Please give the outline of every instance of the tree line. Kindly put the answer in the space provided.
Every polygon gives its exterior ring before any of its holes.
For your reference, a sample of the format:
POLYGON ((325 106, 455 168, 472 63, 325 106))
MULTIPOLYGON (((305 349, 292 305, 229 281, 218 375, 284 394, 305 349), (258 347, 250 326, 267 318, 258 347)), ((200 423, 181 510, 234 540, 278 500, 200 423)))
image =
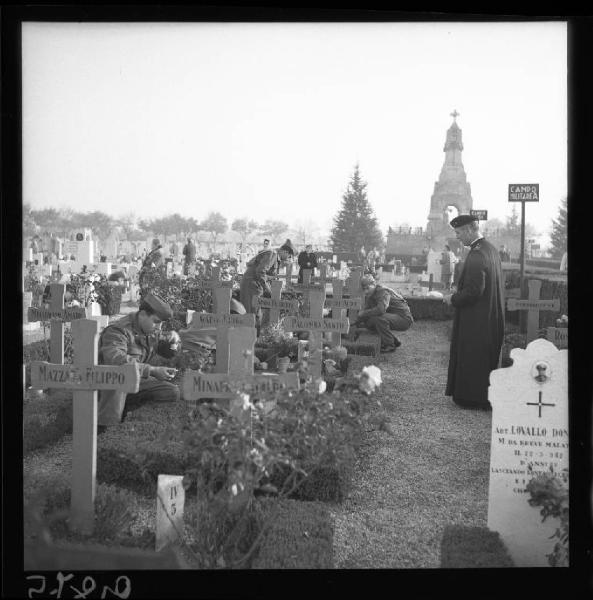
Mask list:
MULTIPOLYGON (((66 237, 72 230, 89 228, 98 239, 105 239, 118 227, 125 239, 137 239, 152 234, 165 236, 179 234, 190 236, 200 231, 210 232, 214 241, 229 230, 229 222, 220 212, 210 212, 201 222, 192 217, 185 217, 177 213, 163 217, 151 219, 138 219, 132 212, 120 217, 113 217, 101 211, 81 212, 66 208, 59 209, 53 208, 34 210, 26 203, 23 207, 23 235, 27 237, 46 232, 53 233, 60 237, 66 237)), ((288 225, 282 221, 269 219, 260 224, 250 218, 237 218, 231 222, 230 229, 240 234, 243 243, 250 234, 257 232, 274 239, 287 231, 288 225)))

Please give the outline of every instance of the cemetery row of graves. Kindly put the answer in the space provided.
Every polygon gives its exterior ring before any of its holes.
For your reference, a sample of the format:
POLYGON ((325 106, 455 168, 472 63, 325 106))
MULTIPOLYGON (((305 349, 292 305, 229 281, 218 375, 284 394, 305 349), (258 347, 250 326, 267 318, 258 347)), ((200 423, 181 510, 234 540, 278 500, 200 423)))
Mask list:
MULTIPOLYGON (((59 471, 25 473, 26 527, 26 559, 35 568, 72 568, 60 561, 83 560, 86 552, 90 564, 133 565, 137 568, 332 568, 332 531, 326 503, 342 503, 352 483, 358 450, 370 423, 382 409, 375 393, 381 386, 381 370, 391 366, 379 353, 378 337, 368 332, 353 337, 350 323, 362 305, 361 268, 323 266, 317 276, 307 270, 300 285, 290 263, 271 285, 271 294, 259 300, 265 322, 258 338, 253 314, 231 314, 231 300, 236 295, 240 273, 225 278, 214 264, 203 274, 182 275, 177 269, 144 273, 127 264, 116 265, 127 276, 123 287, 108 285, 108 272, 73 274, 70 278, 71 301, 65 300, 66 285, 25 268, 24 332, 40 339, 24 345, 24 458, 46 453, 61 445, 68 449, 59 471), (147 289, 155 292, 170 304, 175 315, 162 327, 179 331, 183 349, 172 359, 159 358, 160 364, 175 367, 183 401, 173 405, 132 406, 123 423, 97 436, 96 427, 98 390, 138 391, 139 377, 135 367, 98 366, 98 334, 124 305, 136 306, 147 289), (103 286, 103 303, 96 301, 103 286)), ((510 351, 544 335, 561 347, 566 347, 566 322, 557 318, 566 311, 566 295, 545 296, 561 288, 536 279, 528 281, 529 299, 517 299, 515 272, 507 277, 509 330, 504 350, 507 367, 510 351)), ((433 278, 422 277, 417 281, 392 281, 405 292, 415 319, 450 320, 453 312, 433 292, 433 278)), ((493 426, 492 448, 504 447, 491 465, 503 479, 499 488, 508 491, 508 447, 493 426)), ((542 393, 544 384, 557 397, 563 394, 562 378, 553 377, 554 386, 535 381, 539 411, 551 404, 542 393)), ((562 373, 562 362, 544 341, 548 372, 562 373)), ((494 520, 488 526, 506 536, 504 523, 494 520)), ((517 492, 496 501, 513 503, 517 492)), ((519 369, 521 355, 514 353, 514 368, 519 369)), ((566 464, 566 451, 555 466, 566 464)), ((558 431, 567 431, 560 424, 547 432, 558 431)))

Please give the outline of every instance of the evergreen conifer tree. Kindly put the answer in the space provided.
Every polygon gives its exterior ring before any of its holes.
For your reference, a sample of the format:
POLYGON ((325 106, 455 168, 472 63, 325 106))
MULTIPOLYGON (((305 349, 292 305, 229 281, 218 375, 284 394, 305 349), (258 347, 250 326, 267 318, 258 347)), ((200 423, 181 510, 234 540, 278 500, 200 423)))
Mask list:
POLYGON ((334 219, 334 224, 331 235, 331 240, 333 252, 358 252, 363 245, 367 252, 373 248, 380 249, 383 245, 383 236, 378 226, 377 220, 373 213, 373 210, 367 198, 366 189, 367 183, 361 179, 357 163, 347 190, 342 199, 342 207, 334 219))
POLYGON ((566 197, 561 200, 558 216, 556 220, 552 219, 551 242, 551 254, 556 258, 560 258, 567 249, 567 200, 566 197))

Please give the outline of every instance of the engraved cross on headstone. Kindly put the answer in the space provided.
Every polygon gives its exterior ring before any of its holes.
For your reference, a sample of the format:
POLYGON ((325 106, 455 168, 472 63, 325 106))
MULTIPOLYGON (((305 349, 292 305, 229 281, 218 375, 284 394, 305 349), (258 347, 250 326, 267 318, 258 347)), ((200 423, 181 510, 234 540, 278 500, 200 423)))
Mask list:
POLYGON ((525 403, 528 405, 538 406, 538 417, 541 418, 541 414, 542 406, 556 406, 555 404, 547 403, 543 403, 542 400, 542 391, 539 391, 539 397, 538 402, 534 403, 530 402, 525 403))

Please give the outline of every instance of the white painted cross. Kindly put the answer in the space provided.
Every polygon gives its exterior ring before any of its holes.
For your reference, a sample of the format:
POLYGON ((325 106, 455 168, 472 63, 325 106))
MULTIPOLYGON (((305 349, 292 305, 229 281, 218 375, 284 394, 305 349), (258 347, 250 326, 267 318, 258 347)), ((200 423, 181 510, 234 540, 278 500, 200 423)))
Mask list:
POLYGON ((283 322, 285 331, 305 330, 309 331, 309 356, 308 360, 309 372, 314 379, 321 377, 321 362, 323 346, 322 343, 322 332, 343 333, 348 333, 349 329, 349 323, 348 319, 323 319, 323 309, 325 298, 325 290, 312 290, 308 292, 309 310, 309 318, 289 316, 285 318, 283 322))
MULTIPOLYGON (((362 267, 355 267, 351 269, 350 275, 346 281, 345 286, 350 299, 359 298, 361 301, 361 308, 363 301, 363 294, 361 285, 362 271, 362 267)), ((355 321, 358 313, 360 309, 352 308, 349 313, 350 320, 355 321)))
POLYGON ((65 288, 64 284, 55 283, 50 285, 50 289, 49 308, 40 308, 30 307, 28 310, 28 321, 30 322, 50 320, 50 362, 57 364, 63 364, 64 360, 64 322, 67 322, 85 318, 86 312, 84 308, 80 307, 64 308, 64 301, 65 288))
POLYGON ((290 284, 290 291, 300 292, 306 295, 313 290, 322 291, 325 293, 325 285, 311 283, 312 270, 308 269, 303 269, 303 278, 301 284, 290 284))
POLYGON ((278 322, 280 318, 280 311, 283 310, 293 313, 297 313, 298 309, 298 300, 282 300, 281 295, 283 283, 280 279, 270 281, 271 289, 271 298, 267 298, 256 296, 254 304, 260 308, 269 310, 269 316, 267 322, 271 324, 274 324, 278 322))
POLYGON ((216 328, 216 355, 215 372, 224 374, 228 373, 229 367, 229 346, 228 337, 230 328, 237 327, 242 327, 255 328, 255 316, 253 313, 241 315, 230 314, 230 305, 232 294, 232 289, 227 286, 218 286, 213 289, 213 302, 215 309, 215 313, 202 313, 198 312, 194 313, 191 322, 190 328, 195 329, 216 328))
POLYGON ((298 390, 299 386, 298 373, 294 372, 282 374, 254 374, 253 367, 254 346, 257 336, 255 328, 248 328, 243 327, 228 330, 229 362, 228 372, 208 373, 188 369, 185 374, 182 385, 183 398, 187 401, 196 401, 203 398, 210 398, 230 400, 236 396, 233 387, 240 387, 251 395, 255 395, 259 392, 273 392, 288 388, 298 390))
MULTIPOLYGON (((325 299, 325 307, 332 309, 332 317, 340 319, 345 319, 347 315, 347 310, 360 310, 362 307, 362 300, 360 297, 348 298, 343 298, 344 281, 337 278, 332 278, 332 299, 325 299)), ((333 345, 341 345, 341 332, 335 332, 330 335, 333 345)))
POLYGON ((528 299, 522 300, 511 298, 507 299, 507 310, 511 311, 518 310, 528 310, 527 321, 527 335, 526 340, 527 344, 537 338, 539 327, 539 315, 540 311, 554 311, 558 312, 560 309, 560 299, 539 300, 542 282, 539 280, 528 280, 528 286, 529 290, 528 299))
POLYGON ((31 362, 31 383, 33 388, 40 389, 52 388, 73 390, 72 482, 70 527, 74 530, 91 534, 94 524, 94 507, 96 468, 97 424, 97 390, 116 390, 128 393, 138 393, 140 377, 137 365, 133 363, 120 366, 97 365, 99 324, 96 320, 80 319, 72 322, 73 352, 73 364, 66 365, 37 361, 31 362))

